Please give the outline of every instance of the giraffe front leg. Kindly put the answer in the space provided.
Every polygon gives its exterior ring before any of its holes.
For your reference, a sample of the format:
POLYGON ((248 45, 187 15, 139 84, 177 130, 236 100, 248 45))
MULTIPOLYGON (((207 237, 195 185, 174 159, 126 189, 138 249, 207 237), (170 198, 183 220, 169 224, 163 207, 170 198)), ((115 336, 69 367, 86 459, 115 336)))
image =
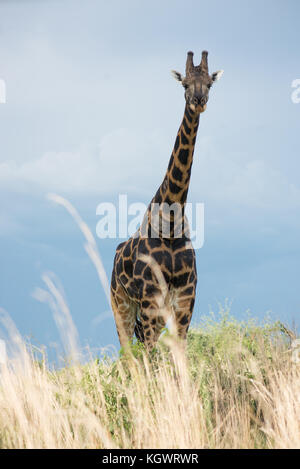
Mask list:
POLYGON ((191 320, 193 312, 195 297, 195 295, 190 296, 186 296, 183 291, 177 294, 176 300, 174 306, 174 318, 176 326, 176 331, 178 338, 185 342, 186 340, 187 334, 191 320))
POLYGON ((134 334, 134 330, 136 318, 136 305, 128 297, 125 292, 121 285, 117 285, 116 288, 111 290, 111 304, 113 312, 117 330, 118 335, 121 347, 126 348, 132 339, 134 334))
POLYGON ((166 322, 166 318, 162 315, 160 310, 157 304, 147 300, 142 302, 142 305, 140 313, 140 317, 143 331, 144 339, 144 343, 147 350, 151 351, 155 346, 160 336, 162 330, 165 326, 166 322))

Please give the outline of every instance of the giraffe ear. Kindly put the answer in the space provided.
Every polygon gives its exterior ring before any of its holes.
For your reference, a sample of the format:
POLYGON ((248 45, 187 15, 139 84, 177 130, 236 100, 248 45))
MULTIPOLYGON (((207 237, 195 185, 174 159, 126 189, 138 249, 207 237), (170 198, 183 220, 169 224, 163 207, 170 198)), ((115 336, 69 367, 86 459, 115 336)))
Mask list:
POLYGON ((184 78, 181 73, 180 73, 176 71, 172 70, 171 72, 174 78, 178 81, 182 82, 184 78))
POLYGON ((211 76, 211 77, 213 81, 214 82, 219 80, 222 76, 224 72, 224 70, 220 70, 216 72, 214 72, 211 76))

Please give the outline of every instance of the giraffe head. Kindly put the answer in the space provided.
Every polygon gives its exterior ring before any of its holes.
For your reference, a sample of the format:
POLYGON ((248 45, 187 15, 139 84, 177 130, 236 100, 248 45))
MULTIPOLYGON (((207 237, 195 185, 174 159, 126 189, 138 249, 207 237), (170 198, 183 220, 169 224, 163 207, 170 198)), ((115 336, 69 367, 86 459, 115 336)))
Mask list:
POLYGON ((180 81, 185 89, 185 99, 187 104, 193 112, 201 113, 205 111, 207 102, 209 97, 209 91, 214 82, 218 80, 223 75, 223 70, 218 71, 210 75, 208 71, 208 64, 207 60, 208 52, 203 50, 202 54, 202 58, 201 62, 198 66, 194 66, 193 59, 193 52, 189 51, 187 55, 186 68, 186 75, 184 78, 179 72, 173 71, 172 72, 176 80, 180 81))

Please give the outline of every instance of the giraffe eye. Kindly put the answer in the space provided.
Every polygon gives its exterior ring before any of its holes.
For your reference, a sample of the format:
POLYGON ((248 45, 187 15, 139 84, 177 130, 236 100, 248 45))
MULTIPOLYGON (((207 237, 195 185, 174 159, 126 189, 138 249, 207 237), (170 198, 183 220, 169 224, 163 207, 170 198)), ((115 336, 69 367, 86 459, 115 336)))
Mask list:
POLYGON ((207 87, 209 90, 212 86, 212 84, 208 84, 207 87))

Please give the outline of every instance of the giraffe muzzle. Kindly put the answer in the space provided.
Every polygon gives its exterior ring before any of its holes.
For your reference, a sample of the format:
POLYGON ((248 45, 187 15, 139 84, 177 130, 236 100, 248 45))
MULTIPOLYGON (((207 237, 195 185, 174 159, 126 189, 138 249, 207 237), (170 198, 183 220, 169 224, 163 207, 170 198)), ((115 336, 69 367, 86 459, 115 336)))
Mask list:
POLYGON ((191 101, 190 104, 190 108, 194 111, 201 113, 205 111, 206 110, 206 106, 208 99, 206 96, 199 97, 195 96, 191 101))
POLYGON ((199 97, 195 96, 193 99, 192 104, 194 104, 196 106, 200 106, 204 107, 207 103, 208 100, 206 96, 199 97))

